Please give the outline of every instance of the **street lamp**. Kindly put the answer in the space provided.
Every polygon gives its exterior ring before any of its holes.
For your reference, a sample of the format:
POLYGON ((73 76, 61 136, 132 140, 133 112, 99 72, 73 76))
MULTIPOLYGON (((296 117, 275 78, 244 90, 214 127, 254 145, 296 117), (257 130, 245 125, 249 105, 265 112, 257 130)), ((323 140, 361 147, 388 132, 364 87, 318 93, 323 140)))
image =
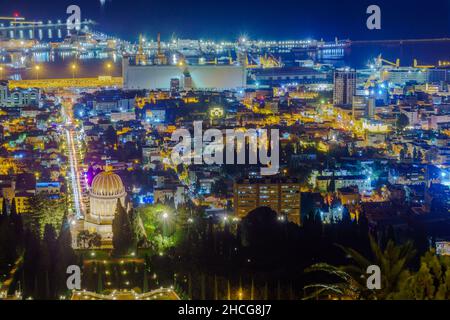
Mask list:
POLYGON ((162 215, 163 225, 163 237, 166 237, 167 233, 167 222, 169 218, 169 214, 166 212, 165 211, 162 215))
POLYGON ((112 63, 111 65, 111 63, 107 63, 106 66, 106 67, 108 71, 108 75, 111 76, 112 63))
POLYGON ((4 79, 3 78, 3 75, 4 67, 2 66, 0 66, 0 80, 4 79))
POLYGON ((36 79, 37 81, 39 78, 39 72, 41 68, 40 65, 35 65, 36 79))
POLYGON ((74 62, 71 66, 72 73, 73 79, 75 79, 75 75, 77 67, 77 66, 74 62))

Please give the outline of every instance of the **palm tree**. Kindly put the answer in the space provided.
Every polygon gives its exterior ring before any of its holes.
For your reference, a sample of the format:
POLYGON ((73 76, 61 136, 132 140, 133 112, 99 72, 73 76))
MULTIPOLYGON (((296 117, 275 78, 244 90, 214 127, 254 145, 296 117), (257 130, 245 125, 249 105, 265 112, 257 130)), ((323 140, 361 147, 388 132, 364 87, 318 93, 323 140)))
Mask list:
POLYGON ((353 264, 338 267, 323 263, 316 264, 304 271, 309 272, 323 271, 337 280, 333 283, 329 284, 316 284, 305 286, 306 291, 313 289, 313 292, 305 299, 325 297, 331 297, 339 299, 364 299, 375 300, 392 298, 393 293, 398 291, 400 285, 409 275, 407 267, 416 253, 411 242, 397 246, 393 241, 389 241, 383 251, 374 239, 370 235, 370 243, 373 260, 372 261, 362 255, 353 249, 338 246, 343 250, 347 257, 353 260, 353 264), (380 267, 381 271, 381 290, 370 290, 367 286, 367 279, 370 274, 367 274, 367 268, 373 265, 380 267))

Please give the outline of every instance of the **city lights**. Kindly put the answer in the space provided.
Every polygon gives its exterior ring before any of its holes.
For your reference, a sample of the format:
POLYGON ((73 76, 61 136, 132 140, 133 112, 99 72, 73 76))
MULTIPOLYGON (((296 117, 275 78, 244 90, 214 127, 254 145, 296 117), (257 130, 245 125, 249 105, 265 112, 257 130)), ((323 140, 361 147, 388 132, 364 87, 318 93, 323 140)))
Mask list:
MULTIPOLYGON (((448 15, 444 1, 400 4, 380 0, 377 5, 286 1, 268 4, 246 4, 233 0, 226 3, 122 1, 100 1, 89 7, 84 0, 62 9, 49 0, 42 0, 35 6, 23 2, 4 6, 0 19, 0 300, 154 300, 184 300, 180 303, 153 304, 151 308, 164 307, 163 314, 170 318, 260 317, 278 319, 280 310, 302 315, 304 306, 311 304, 317 314, 328 308, 316 308, 323 300, 347 301, 450 300, 450 114, 450 38, 445 34, 448 15), (211 300, 228 301, 214 307, 211 300)), ((138 316, 137 305, 126 309, 130 316, 138 316)))

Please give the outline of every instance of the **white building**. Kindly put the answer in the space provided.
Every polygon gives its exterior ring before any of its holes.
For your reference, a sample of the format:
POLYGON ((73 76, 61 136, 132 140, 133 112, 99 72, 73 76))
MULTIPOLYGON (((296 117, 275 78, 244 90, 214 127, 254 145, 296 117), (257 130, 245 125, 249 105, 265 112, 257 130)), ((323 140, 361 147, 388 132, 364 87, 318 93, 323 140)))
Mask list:
POLYGON ((90 200, 90 211, 85 220, 85 229, 91 232, 99 233, 102 237, 102 241, 112 241, 112 224, 117 206, 118 199, 125 208, 125 200, 127 193, 120 177, 116 174, 107 170, 106 172, 102 172, 94 177, 91 189, 89 196, 90 200))
POLYGON ((188 87, 194 89, 203 90, 233 90, 246 87, 246 82, 247 78, 245 66, 229 65, 189 65, 185 66, 169 65, 131 65, 128 59, 123 59, 123 67, 124 89, 170 90, 171 79, 180 79, 180 87, 184 88, 188 87))

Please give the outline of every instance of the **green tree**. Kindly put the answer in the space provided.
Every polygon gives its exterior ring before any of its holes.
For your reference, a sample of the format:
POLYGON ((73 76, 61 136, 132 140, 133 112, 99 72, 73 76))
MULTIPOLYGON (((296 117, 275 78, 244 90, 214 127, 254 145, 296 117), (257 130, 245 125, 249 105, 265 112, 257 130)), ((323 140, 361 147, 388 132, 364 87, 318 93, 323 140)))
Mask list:
POLYGON ((100 234, 96 233, 91 233, 93 234, 89 234, 88 247, 91 248, 97 248, 101 247, 102 238, 100 234))
POLYGON ((409 124, 409 119, 405 114, 401 114, 397 117, 396 126, 399 131, 403 131, 409 124))
POLYGON ((90 235, 88 230, 83 230, 79 232, 77 236, 77 246, 81 248, 87 248, 90 235))
POLYGON ((57 239, 57 245, 56 252, 57 250, 55 276, 56 280, 57 293, 58 295, 63 294, 67 291, 66 280, 67 275, 66 272, 68 266, 76 263, 76 256, 72 246, 72 239, 69 222, 66 216, 63 221, 59 235, 57 239))
POLYGON ((44 234, 44 230, 45 226, 49 224, 53 226, 54 230, 60 230, 66 213, 66 199, 62 197, 63 198, 57 199, 49 199, 44 196, 34 196, 30 201, 30 213, 26 215, 25 225, 30 229, 37 232, 40 236, 42 238, 44 234))
POLYGON ((15 199, 13 199, 10 211, 9 222, 10 222, 10 226, 14 234, 14 242, 16 246, 17 250, 21 249, 23 248, 24 232, 23 222, 22 217, 21 215, 17 213, 16 207, 16 203, 15 199))
POLYGON ((401 285, 398 292, 392 295, 391 299, 414 300, 450 300, 450 257, 446 256, 437 256, 434 251, 428 251, 421 259, 421 264, 419 270, 415 273, 410 274, 401 285))
POLYGON ((2 216, 5 217, 6 217, 8 213, 7 210, 7 205, 5 199, 6 198, 3 198, 2 205, 2 216))
POLYGON ((133 243, 133 234, 129 217, 125 209, 122 205, 120 200, 118 200, 112 227, 113 231, 113 240, 114 255, 118 256, 127 254, 131 248, 133 243))
POLYGON ((370 242, 372 254, 372 259, 365 257, 353 249, 339 246, 344 252, 355 263, 345 266, 338 267, 323 263, 314 265, 306 270, 308 272, 321 271, 326 273, 339 280, 332 283, 322 284, 316 284, 305 286, 306 290, 314 290, 309 297, 332 296, 340 298, 365 299, 386 299, 390 297, 399 290, 401 283, 408 277, 409 273, 407 268, 416 253, 411 242, 402 245, 396 246, 393 241, 389 241, 383 251, 372 237, 370 237, 370 242), (380 266, 381 272, 381 290, 371 290, 367 288, 367 268, 372 265, 380 266))

